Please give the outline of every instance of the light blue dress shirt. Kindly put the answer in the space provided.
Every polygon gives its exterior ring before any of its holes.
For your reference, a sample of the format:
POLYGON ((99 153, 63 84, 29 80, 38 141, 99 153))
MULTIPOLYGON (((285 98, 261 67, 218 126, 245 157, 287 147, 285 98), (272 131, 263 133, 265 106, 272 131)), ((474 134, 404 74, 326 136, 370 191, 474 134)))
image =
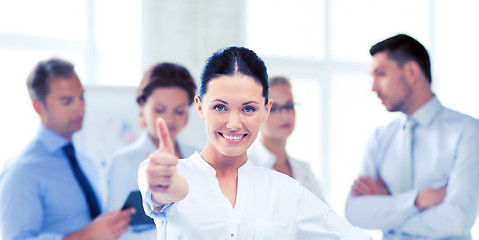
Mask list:
MULTIPOLYGON (((35 139, 17 156, 9 160, 0 177, 0 230, 3 240, 18 239, 45 239, 52 240, 61 239, 66 235, 86 227, 91 221, 88 204, 83 192, 72 171, 68 160, 61 149, 68 141, 42 125, 35 139)), ((77 158, 82 169, 92 185, 98 197, 97 184, 99 180, 96 167, 92 161, 81 154, 77 152, 77 158)))
MULTIPOLYGON (((138 139, 132 144, 114 153, 111 159, 108 174, 108 200, 107 207, 108 211, 113 211, 122 207, 130 192, 132 191, 139 190, 138 183, 138 170, 140 163, 144 161, 156 148, 151 138, 146 130, 144 130, 138 139)), ((124 240, 130 239, 134 240, 141 239, 156 239, 156 232, 154 227, 148 231, 136 232, 131 229, 124 233, 119 239, 124 240)), ((187 157, 199 150, 199 148, 177 141, 177 144, 180 152, 183 157, 187 157)))
POLYGON ((413 162, 414 175, 413 190, 401 192, 401 180, 400 173, 401 161, 400 157, 405 124, 407 116, 402 116, 385 127, 376 130, 368 143, 359 176, 365 175, 375 179, 379 173, 391 194, 387 196, 382 195, 354 197, 350 194, 346 206, 346 216, 352 223, 361 227, 382 230, 384 234, 384 239, 397 239, 400 235, 413 237, 413 239, 471 239, 471 229, 473 225, 478 211, 479 197, 479 190, 477 186, 479 182, 479 121, 466 115, 453 111, 442 106, 435 96, 412 115, 418 124, 414 131, 413 162), (441 204, 421 211, 414 205, 416 197, 419 191, 425 188, 439 188, 447 186, 447 192, 444 200, 441 204))

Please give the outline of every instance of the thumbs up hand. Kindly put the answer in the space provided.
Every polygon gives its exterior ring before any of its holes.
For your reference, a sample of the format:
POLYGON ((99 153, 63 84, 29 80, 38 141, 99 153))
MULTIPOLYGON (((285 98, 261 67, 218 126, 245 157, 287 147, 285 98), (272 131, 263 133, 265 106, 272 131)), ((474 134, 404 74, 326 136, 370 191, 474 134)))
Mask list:
POLYGON ((175 152, 174 144, 171 140, 168 128, 166 122, 161 118, 157 118, 157 130, 159 141, 159 148, 148 157, 150 161, 146 171, 149 191, 152 193, 152 197, 154 201, 161 204, 165 204, 181 200, 188 194, 188 185, 186 179, 179 175, 176 170, 176 166, 178 162, 175 152))

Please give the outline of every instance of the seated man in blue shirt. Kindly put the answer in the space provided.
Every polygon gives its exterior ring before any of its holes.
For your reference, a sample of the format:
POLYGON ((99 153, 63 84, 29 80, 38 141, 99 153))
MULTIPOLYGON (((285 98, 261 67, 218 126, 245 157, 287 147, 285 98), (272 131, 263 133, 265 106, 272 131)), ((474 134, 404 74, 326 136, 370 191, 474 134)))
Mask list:
POLYGON ((370 49, 373 60, 371 72, 373 79, 372 91, 376 92, 379 98, 388 111, 405 113, 385 127, 376 129, 367 146, 359 176, 353 185, 346 206, 346 217, 352 224, 366 228, 383 230, 384 239, 471 239, 471 230, 477 214, 479 199, 479 173, 479 120, 446 108, 439 101, 431 89, 431 75, 429 55, 423 45, 410 36, 400 34, 378 43, 370 49))
POLYGON ((38 63, 28 78, 27 83, 28 89, 33 102, 33 107, 40 117, 42 123, 35 139, 18 155, 14 158, 9 160, 0 177, 0 232, 3 240, 20 239, 116 239, 127 229, 133 209, 102 214, 98 192, 98 177, 94 163, 82 155, 75 152, 71 142, 73 133, 81 130, 85 105, 82 85, 71 63, 58 59, 52 59, 38 63))

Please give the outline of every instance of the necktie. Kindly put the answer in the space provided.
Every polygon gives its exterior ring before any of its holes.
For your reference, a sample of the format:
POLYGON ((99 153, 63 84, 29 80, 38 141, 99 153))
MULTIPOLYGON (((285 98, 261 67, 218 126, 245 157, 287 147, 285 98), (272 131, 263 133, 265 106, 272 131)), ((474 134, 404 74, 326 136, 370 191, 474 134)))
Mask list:
POLYGON ((70 164, 75 176, 83 191, 88 203, 91 217, 93 219, 100 214, 100 210, 98 201, 90 183, 81 169, 76 158, 74 147, 71 143, 69 143, 62 148, 66 156, 68 157, 70 164))
POLYGON ((402 179, 401 183, 401 187, 402 191, 407 191, 413 189, 414 175, 414 161, 413 157, 414 135, 414 129, 418 123, 413 119, 409 118, 406 123, 404 129, 403 153, 402 164, 401 179, 402 179))

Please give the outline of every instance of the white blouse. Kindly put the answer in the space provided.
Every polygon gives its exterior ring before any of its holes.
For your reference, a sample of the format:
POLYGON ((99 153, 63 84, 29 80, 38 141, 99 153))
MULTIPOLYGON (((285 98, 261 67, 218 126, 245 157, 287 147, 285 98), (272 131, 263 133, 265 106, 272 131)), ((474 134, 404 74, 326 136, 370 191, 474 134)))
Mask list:
MULTIPOLYGON (((300 182, 303 186, 314 194, 322 200, 325 201, 325 199, 319 184, 315 175, 312 170, 311 165, 307 162, 298 160, 288 155, 287 157, 292 171, 293 178, 300 182)), ((273 169, 273 167, 276 162, 276 156, 267 149, 258 137, 248 150, 247 154, 250 161, 256 165, 273 169)))
POLYGON ((187 179, 189 186, 188 195, 182 200, 171 204, 165 205, 161 211, 154 211, 150 194, 147 189, 146 171, 149 161, 145 160, 139 167, 139 186, 143 196, 143 203, 146 214, 155 219, 159 239, 203 239, 207 240, 222 239, 269 239, 273 240, 290 239, 351 239, 358 240, 371 238, 359 229, 353 226, 343 218, 339 216, 323 202, 294 179, 270 169, 256 166, 248 161, 238 169, 238 180, 236 204, 234 208, 223 194, 218 183, 215 170, 197 152, 186 159, 181 159, 177 166, 178 173, 187 179))

